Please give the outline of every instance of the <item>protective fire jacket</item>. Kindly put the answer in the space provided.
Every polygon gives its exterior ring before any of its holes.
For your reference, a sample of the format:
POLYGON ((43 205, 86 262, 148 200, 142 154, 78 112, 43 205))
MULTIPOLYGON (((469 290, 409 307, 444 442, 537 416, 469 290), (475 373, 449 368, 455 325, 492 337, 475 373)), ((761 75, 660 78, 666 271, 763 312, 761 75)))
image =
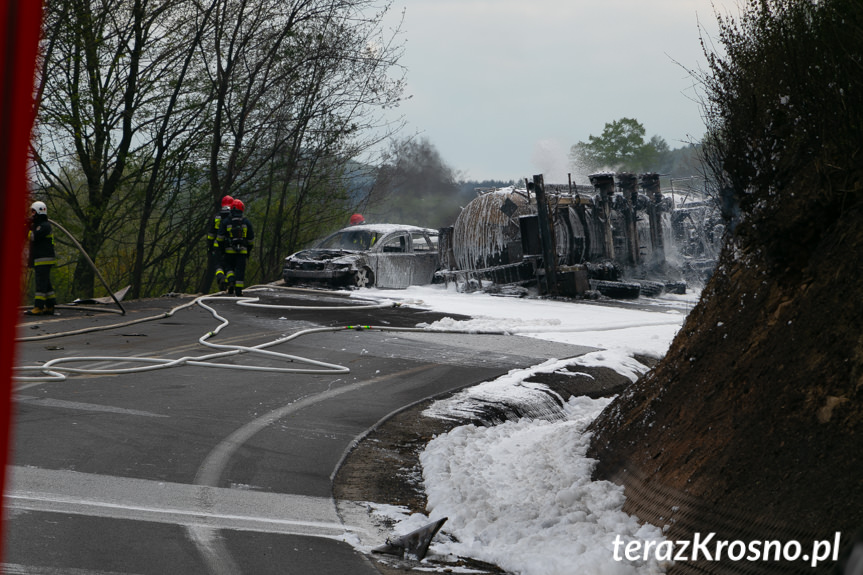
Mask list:
POLYGON ((207 243, 209 249, 218 248, 224 248, 226 243, 226 233, 225 229, 230 218, 230 209, 221 209, 211 220, 210 228, 207 235, 207 243))
POLYGON ((46 214, 37 214, 33 219, 31 225, 31 229, 28 235, 30 240, 29 261, 30 267, 49 265, 56 265, 57 261, 55 252, 53 230, 46 214))
POLYGON ((225 234, 227 237, 225 247, 225 252, 231 254, 239 254, 246 255, 252 250, 254 242, 254 232, 250 221, 243 216, 242 212, 232 210, 231 216, 225 229, 225 234))

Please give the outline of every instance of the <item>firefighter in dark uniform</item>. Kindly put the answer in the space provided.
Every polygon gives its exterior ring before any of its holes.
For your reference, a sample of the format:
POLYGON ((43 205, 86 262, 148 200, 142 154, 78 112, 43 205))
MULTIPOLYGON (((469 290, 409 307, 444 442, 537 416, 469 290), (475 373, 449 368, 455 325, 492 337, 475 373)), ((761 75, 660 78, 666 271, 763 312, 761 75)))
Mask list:
POLYGON ((53 267, 57 262, 55 252, 52 226, 48 220, 47 207, 44 202, 36 201, 31 206, 31 228, 29 234, 29 266, 34 268, 35 285, 34 308, 26 311, 26 315, 53 315, 55 306, 55 295, 51 281, 51 272, 53 267))
POLYGON ((247 260, 253 247, 254 239, 254 233, 251 223, 244 215, 244 203, 238 199, 234 199, 230 218, 226 227, 225 259, 227 268, 226 279, 229 285, 228 292, 241 297, 245 284, 245 273, 247 260))
POLYGON ((230 195, 225 195, 221 201, 221 209, 213 216, 207 236, 208 253, 215 271, 215 278, 220 290, 224 291, 227 287, 226 273, 225 268, 225 246, 227 237, 225 231, 230 215, 233 199, 230 195))

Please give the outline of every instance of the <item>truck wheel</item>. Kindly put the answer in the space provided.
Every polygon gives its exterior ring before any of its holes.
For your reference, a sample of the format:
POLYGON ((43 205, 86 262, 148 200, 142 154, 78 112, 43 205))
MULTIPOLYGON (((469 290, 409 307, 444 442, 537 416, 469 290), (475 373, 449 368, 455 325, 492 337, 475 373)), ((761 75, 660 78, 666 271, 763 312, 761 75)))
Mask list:
POLYGON ((639 297, 641 286, 636 283, 632 283, 612 281, 595 281, 595 289, 600 292, 603 296, 616 299, 634 299, 639 297))
POLYGON ((640 285, 640 295, 650 297, 656 297, 662 294, 665 290, 665 286, 663 283, 651 281, 640 281, 636 282, 640 285))

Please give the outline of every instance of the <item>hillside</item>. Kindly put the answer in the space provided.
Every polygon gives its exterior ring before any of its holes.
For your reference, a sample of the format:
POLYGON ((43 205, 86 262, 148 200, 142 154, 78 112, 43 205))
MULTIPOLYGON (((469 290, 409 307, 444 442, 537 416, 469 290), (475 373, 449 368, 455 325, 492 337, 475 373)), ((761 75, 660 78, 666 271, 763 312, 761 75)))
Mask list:
POLYGON ((790 205, 786 230, 770 245, 760 244, 755 236, 725 250, 716 271, 661 364, 622 394, 593 424, 594 437, 590 456, 600 460, 596 476, 632 485, 628 507, 648 519, 668 518, 674 505, 694 514, 682 531, 716 532, 724 521, 719 515, 734 516, 727 528, 736 539, 748 536, 764 539, 805 535, 825 540, 840 530, 848 537, 863 524, 863 464, 860 438, 863 431, 863 312, 863 213, 858 205, 835 214, 814 214, 815 207, 797 212, 790 205), (778 250, 788 253, 791 260, 771 261, 778 250))
MULTIPOLYGON (((711 59, 712 76, 705 79, 711 102, 706 159, 718 181, 730 230, 717 269, 664 359, 609 406, 594 423, 590 456, 598 460, 595 476, 623 483, 627 489, 627 510, 652 523, 669 526, 668 537, 692 540, 694 533, 715 533, 720 540, 800 542, 803 550, 811 549, 811 540, 832 540, 839 531, 846 547, 863 524, 863 297, 863 135, 863 92, 858 71, 863 58, 863 4, 839 0, 818 3, 772 0, 750 6, 751 12, 725 23, 722 39, 729 57, 711 59)), ((722 562, 677 563, 671 572, 812 572, 806 561, 771 563, 726 560, 722 562)), ((821 564, 822 572, 835 568, 832 562, 821 564)))

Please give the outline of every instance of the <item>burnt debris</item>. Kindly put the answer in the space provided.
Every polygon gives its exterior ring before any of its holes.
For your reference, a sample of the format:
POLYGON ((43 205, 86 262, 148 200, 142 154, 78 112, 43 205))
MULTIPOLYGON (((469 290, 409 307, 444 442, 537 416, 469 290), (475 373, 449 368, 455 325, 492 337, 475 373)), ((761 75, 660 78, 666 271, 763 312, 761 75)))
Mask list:
POLYGON ((654 296, 665 291, 684 293, 687 283, 703 283, 712 273, 725 229, 719 209, 713 201, 692 192, 666 194, 662 192, 659 174, 597 173, 589 176, 591 185, 546 185, 541 175, 525 181, 525 186, 482 191, 462 211, 453 226, 440 230, 441 269, 437 279, 457 283, 461 289, 472 290, 490 282, 498 289, 506 285, 537 286, 540 294, 553 296, 634 298, 641 295, 654 296))

